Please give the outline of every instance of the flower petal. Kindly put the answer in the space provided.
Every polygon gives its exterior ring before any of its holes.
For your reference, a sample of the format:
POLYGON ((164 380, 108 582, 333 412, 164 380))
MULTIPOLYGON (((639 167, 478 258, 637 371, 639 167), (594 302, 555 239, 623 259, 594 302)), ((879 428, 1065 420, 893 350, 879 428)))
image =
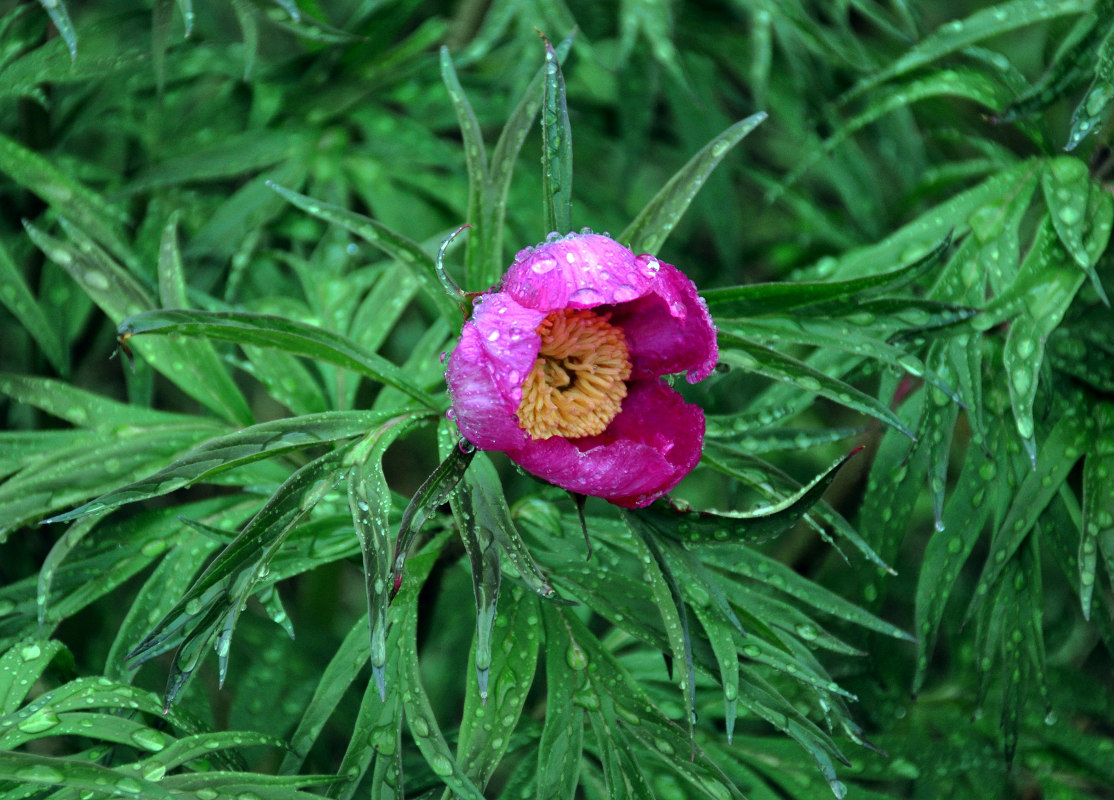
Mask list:
POLYGON ((606 236, 595 234, 571 234, 563 238, 521 251, 504 277, 502 289, 524 306, 547 312, 568 308, 577 309, 593 308, 602 305, 615 305, 637 299, 649 293, 656 276, 647 263, 640 263, 628 249, 606 236))
POLYGON ((694 383, 707 377, 715 367, 718 357, 716 333, 706 305, 690 279, 673 266, 642 254, 636 259, 644 265, 655 265, 656 276, 648 295, 615 308, 610 321, 624 331, 632 360, 632 378, 637 379, 688 371, 687 380, 694 383))
POLYGON ((595 234, 573 234, 519 253, 504 279, 502 290, 524 306, 546 312, 567 308, 615 307, 611 322, 624 329, 631 352, 635 378, 647 378, 688 371, 688 380, 694 383, 710 375, 718 357, 715 330, 706 307, 691 280, 675 267, 648 255, 636 255, 607 236, 595 234))
POLYGON ((450 358, 446 374, 455 420, 462 435, 478 448, 485 450, 507 450, 521 447, 528 438, 520 426, 516 412, 521 401, 523 381, 535 364, 541 344, 536 329, 546 314, 522 306, 503 293, 493 293, 477 301, 473 318, 464 325, 459 343, 450 358))
POLYGON ((545 440, 528 439, 522 448, 508 451, 508 456, 526 470, 556 485, 577 493, 603 498, 617 505, 634 508, 646 506, 676 486, 699 462, 705 428, 704 415, 699 407, 684 402, 680 395, 659 379, 631 382, 620 413, 601 435, 576 439, 556 437, 545 440))

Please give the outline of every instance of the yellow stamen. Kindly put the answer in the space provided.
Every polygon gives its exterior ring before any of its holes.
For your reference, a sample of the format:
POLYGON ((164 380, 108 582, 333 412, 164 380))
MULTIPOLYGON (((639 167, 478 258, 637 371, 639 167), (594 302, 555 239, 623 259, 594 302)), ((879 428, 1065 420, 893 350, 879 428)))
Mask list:
POLYGON ((542 340, 538 360, 523 384, 522 398, 517 414, 522 428, 535 439, 546 439, 556 436, 576 438, 602 433, 619 412, 627 391, 626 382, 631 372, 629 353, 623 331, 608 322, 609 315, 601 316, 589 310, 566 310, 551 312, 536 329, 542 340))

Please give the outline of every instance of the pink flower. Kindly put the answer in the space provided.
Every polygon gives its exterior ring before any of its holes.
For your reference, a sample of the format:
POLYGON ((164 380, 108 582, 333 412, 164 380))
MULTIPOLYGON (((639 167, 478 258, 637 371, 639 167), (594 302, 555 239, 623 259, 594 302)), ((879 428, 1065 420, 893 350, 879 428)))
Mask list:
POLYGON ((498 290, 478 297, 445 373, 453 405, 450 413, 463 436, 480 450, 504 450, 513 461, 538 477, 576 493, 601 497, 621 506, 634 508, 648 505, 674 487, 700 460, 705 424, 702 409, 685 402, 660 376, 686 371, 690 384, 709 376, 718 356, 715 329, 694 285, 680 270, 649 255, 636 255, 608 237, 587 233, 570 235, 519 252, 498 290))

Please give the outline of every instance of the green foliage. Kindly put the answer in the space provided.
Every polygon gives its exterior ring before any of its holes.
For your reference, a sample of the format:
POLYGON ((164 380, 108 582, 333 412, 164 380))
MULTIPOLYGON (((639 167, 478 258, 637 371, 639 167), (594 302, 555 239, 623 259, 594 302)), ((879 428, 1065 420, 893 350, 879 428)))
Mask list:
POLYGON ((42 3, 0 16, 0 394, 0 797, 380 798, 843 797, 1111 797, 1114 723, 1114 402, 1109 109, 1114 101, 1114 8, 1108 0, 1011 0, 1002 3, 760 2, 389 2, 42 3), (466 445, 447 418, 442 359, 462 321, 445 285, 481 292, 498 281, 514 249, 585 224, 677 265, 695 278, 719 329, 719 372, 685 394, 708 411, 703 462, 668 502, 630 512, 563 494, 466 445))

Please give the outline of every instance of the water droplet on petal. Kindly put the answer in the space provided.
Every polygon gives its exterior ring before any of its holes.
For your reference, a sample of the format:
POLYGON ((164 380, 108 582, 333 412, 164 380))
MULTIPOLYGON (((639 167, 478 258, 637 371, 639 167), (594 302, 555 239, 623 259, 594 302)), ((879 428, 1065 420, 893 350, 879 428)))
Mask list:
POLYGON ((492 330, 486 334, 487 340, 493 342, 498 340, 499 334, 498 330, 492 330))
POLYGON ((557 260, 550 256, 542 256, 535 259, 531 264, 531 270, 538 274, 544 274, 553 270, 557 265, 557 260))
POLYGON ((626 284, 621 284, 613 290, 613 297, 615 302, 628 302, 638 298, 640 294, 633 286, 626 284))
POLYGON ((574 303, 587 305, 600 304, 604 303, 604 298, 600 292, 596 289, 591 287, 583 287, 572 293, 569 299, 570 303, 574 303))

